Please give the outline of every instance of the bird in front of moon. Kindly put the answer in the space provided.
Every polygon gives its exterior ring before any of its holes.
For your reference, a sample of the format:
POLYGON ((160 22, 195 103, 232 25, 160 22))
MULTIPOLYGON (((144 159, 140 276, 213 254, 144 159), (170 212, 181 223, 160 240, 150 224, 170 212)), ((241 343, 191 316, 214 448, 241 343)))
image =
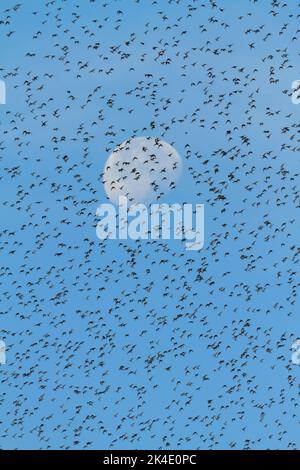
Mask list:
POLYGON ((158 138, 148 137, 137 137, 128 140, 117 146, 107 159, 103 175, 103 180, 106 193, 112 203, 117 204, 121 195, 127 197, 129 206, 135 204, 141 203, 148 204, 155 200, 159 200, 170 190, 175 189, 177 181, 180 175, 182 166, 181 158, 177 151, 168 143, 158 138))

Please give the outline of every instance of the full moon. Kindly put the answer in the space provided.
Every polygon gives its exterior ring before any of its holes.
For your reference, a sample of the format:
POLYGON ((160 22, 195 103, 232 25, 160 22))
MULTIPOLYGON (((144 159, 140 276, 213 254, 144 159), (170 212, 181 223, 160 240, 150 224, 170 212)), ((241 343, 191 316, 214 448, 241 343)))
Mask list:
POLYGON ((128 140, 117 146, 107 159, 103 175, 103 180, 106 193, 111 202, 117 205, 119 200, 119 196, 126 196, 128 200, 128 205, 140 203, 149 203, 154 200, 160 200, 169 190, 174 189, 181 171, 182 164, 180 156, 174 148, 169 144, 157 138, 147 137, 136 137, 128 140))

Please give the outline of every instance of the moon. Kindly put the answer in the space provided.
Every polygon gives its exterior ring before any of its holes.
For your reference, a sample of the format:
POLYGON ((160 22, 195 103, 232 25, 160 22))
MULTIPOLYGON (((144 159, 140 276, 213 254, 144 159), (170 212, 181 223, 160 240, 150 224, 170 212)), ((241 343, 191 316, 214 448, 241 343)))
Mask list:
POLYGON ((154 200, 159 200, 170 190, 175 188, 178 179, 181 172, 182 164, 181 158, 176 150, 169 144, 158 138, 146 137, 138 137, 127 140, 116 147, 116 148, 109 156, 106 162, 103 174, 103 179, 105 191, 111 202, 117 205, 120 196, 126 196, 128 200, 128 206, 140 203, 148 204, 154 200))

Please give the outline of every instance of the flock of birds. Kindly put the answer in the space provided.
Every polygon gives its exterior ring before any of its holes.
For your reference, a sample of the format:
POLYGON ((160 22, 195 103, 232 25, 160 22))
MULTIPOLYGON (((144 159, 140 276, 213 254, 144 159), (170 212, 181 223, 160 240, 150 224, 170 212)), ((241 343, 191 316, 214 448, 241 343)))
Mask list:
POLYGON ((1 63, 0 76, 7 86, 7 105, 0 106, 1 218, 0 339, 6 342, 7 363, 0 366, 0 448, 8 449, 299 449, 299 368, 291 362, 291 345, 299 335, 299 191, 300 107, 291 102, 291 83, 299 78, 300 11, 298 2, 246 0, 242 2, 219 0, 91 0, 81 1, 51 0, 45 2, 2 0, 0 7, 1 63), (143 135, 169 142, 183 158, 182 178, 169 186, 170 196, 159 194, 161 203, 175 196, 182 202, 205 204, 205 246, 201 251, 187 252, 182 242, 174 240, 99 240, 96 236, 96 207, 106 200, 103 184, 103 170, 107 158, 121 142, 143 135))

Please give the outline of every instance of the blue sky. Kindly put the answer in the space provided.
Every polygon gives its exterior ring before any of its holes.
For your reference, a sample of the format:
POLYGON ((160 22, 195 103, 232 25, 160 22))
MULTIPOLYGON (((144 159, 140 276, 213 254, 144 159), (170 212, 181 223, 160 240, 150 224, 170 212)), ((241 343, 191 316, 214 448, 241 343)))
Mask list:
POLYGON ((279 13, 273 17, 271 2, 234 1, 202 2, 164 2, 106 1, 87 2, 56 1, 52 6, 29 0, 16 11, 10 10, 16 2, 1 1, 1 19, 10 16, 9 24, 1 24, 1 77, 7 84, 7 104, 0 107, 1 135, 1 337, 7 344, 7 364, 1 367, 0 446, 6 449, 70 448, 115 449, 184 448, 299 448, 299 412, 297 408, 300 368, 291 364, 291 343, 299 336, 298 261, 299 208, 298 183, 299 154, 297 137, 300 107, 293 105, 289 96, 292 81, 300 78, 297 3, 272 8, 279 13), (155 242, 115 241, 99 242, 95 232, 95 210, 106 198, 100 176, 110 152, 120 143, 133 136, 159 137, 173 145, 183 159, 183 171, 175 191, 169 193, 163 202, 205 203, 205 248, 199 252, 187 252, 181 241, 155 242), (269 83, 272 66, 278 83, 269 83), (218 190, 226 197, 225 202, 215 199, 218 190), (260 33, 244 32, 264 25, 260 33), (242 143, 243 134, 249 138, 249 146, 242 143))

